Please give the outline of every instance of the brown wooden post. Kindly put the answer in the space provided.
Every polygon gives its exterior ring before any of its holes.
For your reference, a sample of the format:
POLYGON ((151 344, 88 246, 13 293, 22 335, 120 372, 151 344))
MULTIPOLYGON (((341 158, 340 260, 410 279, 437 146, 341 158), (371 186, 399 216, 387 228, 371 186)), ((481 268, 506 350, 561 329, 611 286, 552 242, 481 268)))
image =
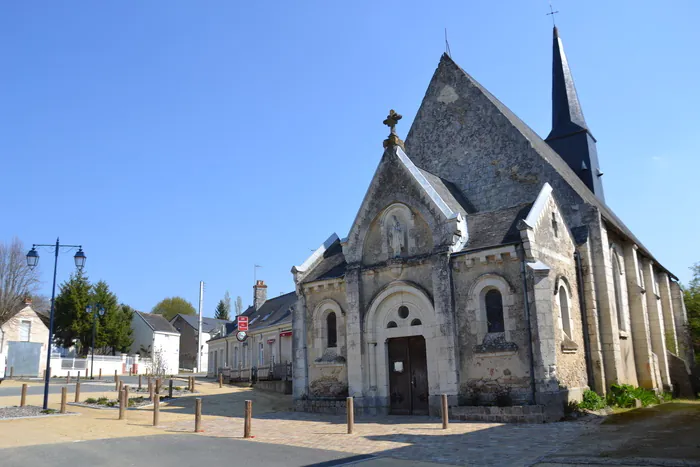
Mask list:
POLYGON ((133 376, 132 375, 133 366, 130 366, 129 371, 129 376, 133 376))
POLYGON ((75 393, 75 397, 74 402, 76 403, 80 402, 80 382, 77 382, 76 384, 75 393))
POLYGON ((245 409, 244 432, 244 438, 251 438, 252 410, 252 400, 245 400, 245 409))
POLYGON ((446 394, 442 394, 441 396, 442 418, 442 427, 443 429, 447 429, 449 425, 448 414, 449 416, 448 405, 448 399, 446 394))
POLYGON ((354 399, 351 397, 347 397, 346 401, 347 423, 347 434, 353 434, 354 428, 354 399))
POLYGON ((114 380, 115 382, 118 381, 118 376, 117 371, 115 368, 114 375, 114 380))
POLYGON ((42 373, 42 380, 45 380, 46 376, 46 370, 43 370, 42 373))
POLYGON ((159 410, 160 396, 158 395, 157 394, 154 400, 153 413, 153 426, 158 426, 159 422, 159 410))
POLYGON ((153 401, 154 399, 154 389, 153 385, 151 381, 149 381, 148 384, 148 388, 150 400, 153 401))
POLYGON ((155 389, 156 394, 160 395, 161 389, 161 380, 160 378, 156 378, 155 389))
POLYGON ((80 371, 78 371, 77 378, 76 382, 79 383, 80 381, 80 371))
POLYGON ((118 419, 120 420, 124 420, 125 416, 125 405, 124 396, 125 392, 122 388, 118 393, 119 407, 119 414, 118 419))
POLYGON ((188 377, 188 390, 191 392, 193 392, 194 384, 194 378, 195 377, 192 376, 188 377))
POLYGON ((26 403, 27 390, 28 386, 26 383, 22 385, 21 396, 21 400, 20 407, 25 407, 26 403))
POLYGON ((194 432, 198 433, 199 432, 204 432, 201 428, 201 417, 202 399, 200 398, 196 398, 195 401, 195 425, 194 432))
POLYGON ((70 371, 68 371, 67 374, 66 380, 66 384, 69 384, 70 382, 70 371))
POLYGON ((173 398, 173 382, 172 377, 169 381, 168 397, 171 399, 173 398))
POLYGON ((60 411, 61 415, 66 413, 67 393, 67 388, 64 386, 61 391, 61 400, 60 411))
POLYGON ((138 390, 141 390, 142 388, 142 377, 139 373, 138 378, 138 390))
POLYGON ((125 409, 128 409, 129 405, 129 386, 127 385, 125 385, 123 389, 124 393, 125 407, 125 409))
POLYGON ((219 374, 219 388, 222 388, 223 382, 223 376, 221 372, 219 374))
POLYGON ((120 386, 120 378, 117 376, 115 376, 115 391, 119 390, 120 386))
POLYGON ((10 369, 10 378, 14 378, 14 366, 11 366, 10 369))
POLYGON ((99 378, 101 381, 102 377, 102 370, 100 367, 99 372, 99 378))
POLYGON ((193 375, 191 378, 191 392, 193 392, 195 391, 196 379, 193 375))

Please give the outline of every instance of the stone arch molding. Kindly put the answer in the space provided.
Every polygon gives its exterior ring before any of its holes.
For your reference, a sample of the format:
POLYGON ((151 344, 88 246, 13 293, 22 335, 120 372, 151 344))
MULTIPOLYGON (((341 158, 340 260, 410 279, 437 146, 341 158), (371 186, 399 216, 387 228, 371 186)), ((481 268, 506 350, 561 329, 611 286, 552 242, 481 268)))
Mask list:
POLYGON ((333 311, 336 315, 336 326, 337 346, 334 351, 336 357, 340 354, 340 349, 344 345, 345 325, 344 327, 345 315, 339 303, 332 299, 326 298, 317 304, 312 314, 313 326, 313 339, 315 354, 315 359, 323 358, 329 349, 327 347, 327 341, 326 318, 333 311))
POLYGON ((391 283, 375 296, 370 305, 364 324, 365 336, 368 343, 374 344, 385 338, 415 335, 423 335, 427 338, 433 337, 432 333, 425 335, 426 332, 434 328, 436 322, 433 304, 429 296, 418 285, 405 281, 396 281, 391 283), (397 309, 403 305, 409 307, 409 314, 407 318, 398 318, 397 309), (390 320, 406 325, 400 325, 395 328, 387 329, 387 325, 390 320), (410 322, 416 318, 420 319, 422 324, 417 326, 410 326, 410 322))
POLYGON ((511 332, 516 328, 514 320, 512 316, 512 309, 514 305, 516 289, 503 276, 493 273, 487 273, 478 277, 469 289, 468 310, 468 315, 474 316, 473 324, 470 331, 475 334, 478 342, 482 342, 488 333, 488 326, 486 314, 485 297, 486 293, 491 289, 495 289, 499 291, 502 297, 503 315, 506 341, 511 341, 511 332))
POLYGON ((555 288, 554 292, 555 300, 553 300, 558 311, 558 320, 559 328, 565 333, 568 338, 573 339, 575 332, 573 316, 573 311, 574 303, 571 286, 569 281, 563 274, 557 277, 555 284, 555 288), (564 325, 564 320, 563 311, 561 308, 561 302, 560 291, 562 287, 566 296, 568 307, 568 327, 564 325), (565 332, 568 328, 569 333, 565 332))
POLYGON ((397 254, 393 239, 396 234, 393 230, 397 224, 402 229, 400 233, 400 240, 403 251, 410 255, 414 253, 416 248, 414 232, 415 224, 415 215, 408 206, 402 203, 394 203, 385 208, 380 217, 380 225, 382 241, 382 256, 390 259, 402 255, 400 250, 397 254))

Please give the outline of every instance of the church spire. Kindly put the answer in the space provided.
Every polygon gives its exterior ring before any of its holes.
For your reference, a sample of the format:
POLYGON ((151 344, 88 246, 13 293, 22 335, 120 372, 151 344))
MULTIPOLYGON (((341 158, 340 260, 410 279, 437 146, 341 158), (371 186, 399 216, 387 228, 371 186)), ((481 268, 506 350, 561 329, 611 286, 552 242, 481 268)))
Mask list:
POLYGON ((564 159, 571 168, 596 196, 604 201, 603 187, 601 178, 602 174, 599 168, 595 139, 592 135, 585 121, 568 61, 564 52, 563 45, 556 26, 554 26, 553 31, 552 103, 552 128, 545 141, 564 159))

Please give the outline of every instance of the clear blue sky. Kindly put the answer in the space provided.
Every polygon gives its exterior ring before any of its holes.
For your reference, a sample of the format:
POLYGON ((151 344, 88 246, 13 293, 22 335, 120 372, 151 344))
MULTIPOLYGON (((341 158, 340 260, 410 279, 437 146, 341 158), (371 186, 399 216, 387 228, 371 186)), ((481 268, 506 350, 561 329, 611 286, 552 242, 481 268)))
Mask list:
MULTIPOLYGON (((7 241, 16 235, 26 244, 52 242, 58 236, 66 243, 82 243, 88 256, 87 271, 92 280, 105 279, 122 301, 147 312, 160 299, 179 294, 196 305, 199 280, 206 281, 205 314, 209 316, 226 290, 252 302, 253 264, 261 264, 257 277, 267 280, 270 296, 294 290, 290 267, 301 262, 333 231, 345 237, 381 155, 386 129, 381 123, 390 107, 405 115, 397 131, 405 136, 444 48, 443 29, 448 27, 452 57, 543 137, 550 129, 551 23, 547 1, 293 2, 172 1, 4 2, 0 16, 0 143, 3 210, 0 239, 7 241)), ((557 20, 588 123, 597 138, 608 203, 664 265, 687 282, 690 264, 700 260, 698 237, 700 91, 698 1, 556 1, 557 20)), ((41 266, 44 294, 50 292, 51 253, 44 251, 41 266)), ((69 253, 59 261, 59 281, 65 280, 73 267, 69 253)))

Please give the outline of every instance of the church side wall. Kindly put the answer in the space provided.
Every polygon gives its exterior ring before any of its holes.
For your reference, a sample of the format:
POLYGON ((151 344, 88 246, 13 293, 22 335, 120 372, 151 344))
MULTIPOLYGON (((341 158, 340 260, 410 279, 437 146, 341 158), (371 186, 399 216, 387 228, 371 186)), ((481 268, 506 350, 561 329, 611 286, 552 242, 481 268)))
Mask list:
POLYGON ((475 404, 493 401, 499 387, 509 389, 515 403, 526 403, 530 400, 529 343, 525 316, 520 265, 514 246, 498 250, 484 251, 471 255, 457 256, 452 259, 454 293, 459 359, 459 404, 475 404), (504 339, 492 339, 479 324, 486 319, 482 292, 494 287, 502 293, 505 327, 504 339))
POLYGON ((346 300, 345 284, 340 280, 327 283, 310 284, 305 286, 306 308, 306 329, 308 356, 308 395, 313 398, 341 398, 347 396, 348 387, 347 366, 346 362, 347 356, 345 316, 347 307, 346 300), (337 348, 327 348, 327 317, 329 312, 334 312, 336 316, 337 348))
POLYGON ((572 237, 553 198, 550 198, 541 215, 540 221, 534 231, 534 244, 532 248, 537 258, 550 268, 549 275, 552 286, 551 310, 556 351, 556 375, 559 385, 568 388, 568 400, 580 400, 583 391, 588 387, 583 325, 581 316, 580 299, 577 281, 576 265, 574 257, 575 245, 572 237))

